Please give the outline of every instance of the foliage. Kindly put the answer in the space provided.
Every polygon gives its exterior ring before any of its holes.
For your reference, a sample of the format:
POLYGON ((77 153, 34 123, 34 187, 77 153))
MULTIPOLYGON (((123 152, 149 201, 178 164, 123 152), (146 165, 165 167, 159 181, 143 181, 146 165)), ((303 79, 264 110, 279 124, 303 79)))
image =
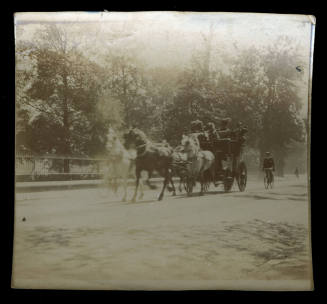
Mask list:
MULTIPOLYGON (((134 126, 146 132, 149 137, 156 141, 166 140, 175 146, 179 144, 183 133, 188 133, 191 120, 200 119, 205 123, 214 122, 217 127, 223 117, 231 116, 233 128, 239 120, 248 127, 247 143, 252 151, 272 151, 275 156, 279 175, 283 170, 285 159, 295 142, 304 142, 307 125, 299 113, 301 105, 297 90, 301 76, 294 67, 302 64, 296 48, 286 37, 281 37, 264 50, 252 47, 228 56, 229 66, 227 70, 212 64, 212 54, 216 52, 212 43, 212 27, 207 37, 203 35, 203 50, 195 52, 187 67, 148 67, 125 48, 121 48, 121 53, 116 47, 114 52, 108 46, 108 52, 97 53, 93 50, 87 51, 91 46, 83 43, 65 27, 57 25, 49 25, 37 33, 33 42, 29 42, 19 39, 16 46, 16 142, 37 153, 54 152, 64 154, 77 154, 93 156, 105 153, 106 134, 109 126, 122 131, 134 126)), ((120 39, 113 35, 111 40, 120 39)))

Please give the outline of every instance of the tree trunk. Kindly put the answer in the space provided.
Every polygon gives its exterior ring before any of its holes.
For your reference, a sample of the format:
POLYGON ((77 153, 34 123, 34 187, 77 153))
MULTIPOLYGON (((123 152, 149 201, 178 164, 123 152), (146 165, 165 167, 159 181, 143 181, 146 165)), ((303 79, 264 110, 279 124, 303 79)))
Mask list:
MULTIPOLYGON (((69 156, 71 151, 70 150, 70 144, 69 117, 69 113, 67 95, 66 97, 68 84, 67 83, 67 73, 68 72, 64 71, 63 76, 64 92, 63 97, 63 101, 62 105, 63 109, 63 129, 64 131, 63 150, 65 157, 69 156)), ((64 159, 64 173, 68 173, 70 172, 69 163, 69 159, 64 159)))

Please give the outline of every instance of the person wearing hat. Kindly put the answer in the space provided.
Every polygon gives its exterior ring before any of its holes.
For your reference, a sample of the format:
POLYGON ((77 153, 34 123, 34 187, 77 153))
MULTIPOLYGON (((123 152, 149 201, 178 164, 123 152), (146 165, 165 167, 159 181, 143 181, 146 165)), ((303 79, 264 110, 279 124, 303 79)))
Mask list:
POLYGON ((297 178, 299 178, 299 170, 297 166, 294 173, 297 178))
POLYGON ((194 133, 200 133, 204 131, 203 122, 199 120, 196 120, 191 122, 191 132, 194 133))
POLYGON ((270 177, 270 180, 273 180, 273 173, 271 172, 275 171, 275 166, 273 157, 272 157, 270 152, 265 152, 265 156, 263 162, 263 169, 261 170, 265 171, 266 176, 267 178, 270 177))
POLYGON ((208 134, 208 138, 210 142, 210 143, 214 144, 219 138, 219 135, 218 134, 215 126, 214 123, 210 122, 209 122, 206 127, 207 132, 208 134))
POLYGON ((231 121, 232 120, 228 117, 221 120, 220 128, 218 129, 218 133, 221 139, 222 138, 230 138, 231 134, 231 129, 230 131, 229 125, 231 121))
POLYGON ((243 122, 238 122, 237 125, 236 130, 233 131, 236 140, 242 145, 244 144, 245 140, 245 135, 248 131, 248 128, 241 123, 243 122))

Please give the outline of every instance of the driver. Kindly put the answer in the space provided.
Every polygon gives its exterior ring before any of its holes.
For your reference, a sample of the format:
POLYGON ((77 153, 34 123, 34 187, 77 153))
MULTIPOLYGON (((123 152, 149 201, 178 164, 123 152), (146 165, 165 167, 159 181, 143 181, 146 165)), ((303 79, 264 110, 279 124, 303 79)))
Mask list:
POLYGON ((196 120, 191 122, 191 132, 196 135, 196 136, 199 141, 200 147, 202 150, 206 150, 208 144, 208 140, 207 135, 204 131, 204 127, 203 122, 199 120, 196 120))
POLYGON ((194 133, 200 133, 204 131, 204 129, 203 122, 199 120, 196 120, 191 122, 191 132, 194 133))

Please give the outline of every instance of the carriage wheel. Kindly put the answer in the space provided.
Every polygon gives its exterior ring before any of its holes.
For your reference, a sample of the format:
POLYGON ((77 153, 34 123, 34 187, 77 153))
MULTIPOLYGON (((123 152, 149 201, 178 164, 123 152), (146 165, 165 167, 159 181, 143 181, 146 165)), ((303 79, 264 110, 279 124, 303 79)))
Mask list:
POLYGON ((240 162, 238 169, 237 178, 238 187, 241 192, 243 192, 245 190, 247 182, 247 168, 244 162, 240 162))
POLYGON ((225 172, 224 185, 224 190, 225 192, 229 192, 231 189, 233 185, 234 179, 234 177, 232 173, 228 168, 225 172))
POLYGON ((204 192, 208 192, 210 186, 210 182, 208 181, 207 180, 204 184, 204 192))

